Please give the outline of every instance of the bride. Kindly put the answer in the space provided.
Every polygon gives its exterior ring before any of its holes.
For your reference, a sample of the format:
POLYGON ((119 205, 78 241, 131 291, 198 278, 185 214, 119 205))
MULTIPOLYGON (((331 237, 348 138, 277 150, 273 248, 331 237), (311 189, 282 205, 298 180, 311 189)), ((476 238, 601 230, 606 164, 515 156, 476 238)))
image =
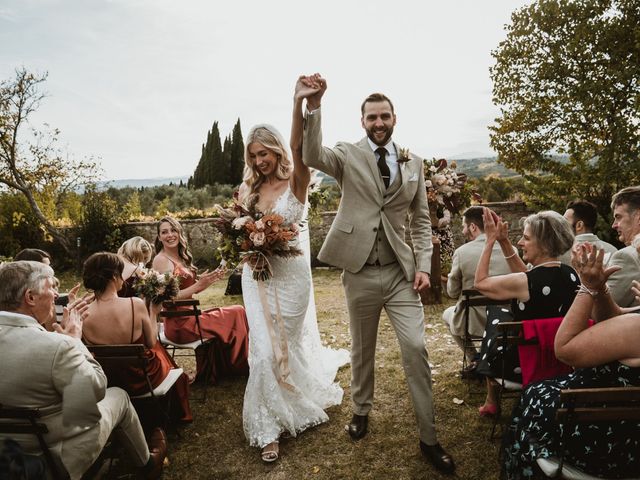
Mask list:
MULTIPOLYGON (((310 271, 308 231, 301 229, 299 242, 306 255, 285 259, 275 256, 269 259, 273 273, 273 277, 264 283, 253 280, 251 266, 245 263, 242 274, 242 289, 249 326, 249 360, 250 372, 244 399, 243 416, 244 431, 250 445, 261 448, 261 459, 267 463, 277 460, 279 453, 278 441, 281 434, 286 433, 294 437, 307 428, 327 421, 328 417, 324 409, 342 402, 343 391, 334 380, 338 368, 348 362, 349 355, 346 350, 332 350, 321 345, 316 320, 310 271)), ((280 134, 273 126, 261 124, 251 128, 246 141, 244 179, 240 189, 240 200, 247 201, 251 195, 257 195, 257 209, 262 212, 273 212, 283 216, 286 223, 300 223, 306 215, 306 203, 310 174, 301 157, 302 135, 302 105, 304 99, 319 92, 320 88, 316 77, 300 77, 296 85, 291 133, 291 157, 280 134)))

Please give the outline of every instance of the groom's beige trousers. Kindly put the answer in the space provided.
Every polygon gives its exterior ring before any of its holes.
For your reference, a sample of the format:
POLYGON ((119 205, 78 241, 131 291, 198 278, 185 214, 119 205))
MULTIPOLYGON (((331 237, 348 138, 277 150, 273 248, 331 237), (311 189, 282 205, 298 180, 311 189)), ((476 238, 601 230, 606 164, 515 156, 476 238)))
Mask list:
POLYGON ((397 336, 401 351, 403 366, 417 419, 420 439, 428 445, 437 443, 432 395, 431 376, 424 336, 424 312, 418 293, 413 290, 413 282, 407 281, 401 267, 397 262, 382 266, 365 265, 358 273, 343 272, 343 279, 350 319, 350 330, 352 339, 351 360, 352 373, 351 390, 354 414, 367 416, 373 405, 375 355, 379 321, 382 308, 386 311, 397 336))

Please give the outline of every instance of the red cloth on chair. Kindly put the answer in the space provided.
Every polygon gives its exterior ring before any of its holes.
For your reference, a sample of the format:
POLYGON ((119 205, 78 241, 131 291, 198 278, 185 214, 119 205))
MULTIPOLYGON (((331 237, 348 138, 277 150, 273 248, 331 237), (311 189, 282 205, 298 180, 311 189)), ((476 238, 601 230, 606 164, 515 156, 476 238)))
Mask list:
POLYGON ((555 318, 536 319, 523 321, 523 334, 525 340, 537 339, 538 343, 534 345, 522 345, 518 346, 518 350, 522 375, 522 383, 523 387, 534 381, 543 380, 572 372, 571 367, 557 360, 554 349, 554 344, 555 336, 560 325, 564 317, 553 317, 555 318))

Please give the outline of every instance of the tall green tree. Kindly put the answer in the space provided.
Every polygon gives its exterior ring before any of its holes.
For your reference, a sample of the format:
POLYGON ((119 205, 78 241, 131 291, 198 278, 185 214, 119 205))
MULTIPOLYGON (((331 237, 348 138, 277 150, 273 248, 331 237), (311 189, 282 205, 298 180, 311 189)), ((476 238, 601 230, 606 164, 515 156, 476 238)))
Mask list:
POLYGON ((206 143, 202 145, 201 156, 193 175, 189 180, 189 186, 195 188, 200 188, 206 185, 210 185, 214 183, 222 183, 218 178, 219 173, 222 163, 222 149, 218 124, 217 120, 207 134, 207 139, 206 143))
POLYGON ((42 83, 46 81, 47 74, 37 75, 22 68, 15 71, 15 78, 0 82, 0 184, 24 196, 34 216, 45 231, 61 245, 67 254, 72 255, 72 246, 67 238, 55 224, 57 210, 67 195, 83 185, 95 183, 102 173, 99 167, 92 159, 79 161, 69 157, 68 153, 57 145, 59 130, 46 127, 40 130, 29 123, 30 117, 39 107, 45 96, 41 89, 42 83))
POLYGON ((233 185, 239 185, 242 181, 245 162, 244 157, 244 144, 239 117, 233 129, 232 136, 231 159, 229 183, 233 185))
POLYGON ((225 137, 221 159, 218 169, 216 173, 216 183, 225 184, 230 183, 231 152, 231 136, 229 135, 225 137))
POLYGON ((500 162, 523 175, 530 184, 535 195, 550 206, 569 197, 581 197, 595 201, 605 215, 609 213, 610 198, 619 188, 640 182, 640 10, 640 0, 539 0, 514 12, 506 28, 507 37, 492 54, 497 62, 491 69, 494 103, 500 108, 500 115, 491 129, 491 145, 498 153, 500 162))

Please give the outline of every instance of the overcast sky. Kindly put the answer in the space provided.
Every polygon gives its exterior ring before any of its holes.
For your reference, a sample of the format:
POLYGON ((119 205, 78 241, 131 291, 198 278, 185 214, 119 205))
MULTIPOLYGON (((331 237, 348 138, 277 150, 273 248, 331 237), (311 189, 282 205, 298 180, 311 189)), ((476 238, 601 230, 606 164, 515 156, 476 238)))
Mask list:
POLYGON ((223 137, 230 133, 238 117, 245 135, 253 123, 272 123, 288 137, 294 84, 298 74, 319 72, 327 78, 328 90, 323 100, 324 144, 331 145, 340 140, 356 141, 362 137, 359 107, 363 98, 373 91, 385 92, 394 102, 398 119, 393 139, 423 157, 479 156, 491 153, 487 128, 498 113, 492 104, 489 68, 493 63, 491 52, 505 36, 504 28, 513 10, 531 2, 523 0, 369 0, 363 1, 225 0, 0 0, 0 79, 12 78, 17 67, 50 74, 44 89, 50 94, 34 118, 34 123, 46 122, 61 130, 61 137, 76 157, 96 156, 110 179, 192 175, 208 130, 217 119, 223 137))

